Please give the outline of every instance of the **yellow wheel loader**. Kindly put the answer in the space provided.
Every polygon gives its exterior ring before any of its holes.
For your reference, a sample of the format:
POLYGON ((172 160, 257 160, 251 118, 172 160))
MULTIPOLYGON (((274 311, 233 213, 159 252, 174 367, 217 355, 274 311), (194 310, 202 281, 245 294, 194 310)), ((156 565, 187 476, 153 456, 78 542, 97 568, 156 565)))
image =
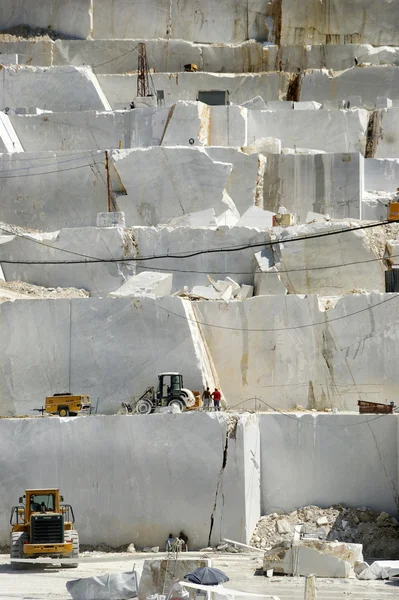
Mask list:
POLYGON ((67 504, 63 504, 63 498, 59 493, 59 489, 28 489, 19 500, 19 504, 12 508, 10 521, 11 527, 10 552, 11 564, 16 568, 33 559, 48 558, 61 559, 61 567, 77 567, 79 555, 79 538, 74 526, 75 519, 72 507, 67 504), (69 559, 66 563, 62 563, 62 559, 69 559))

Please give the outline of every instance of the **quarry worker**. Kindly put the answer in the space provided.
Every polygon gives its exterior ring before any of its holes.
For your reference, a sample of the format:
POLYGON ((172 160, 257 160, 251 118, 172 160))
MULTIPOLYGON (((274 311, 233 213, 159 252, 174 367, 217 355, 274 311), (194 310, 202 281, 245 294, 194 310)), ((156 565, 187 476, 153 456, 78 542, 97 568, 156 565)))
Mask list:
POLYGON ((214 391, 211 395, 213 399, 215 411, 220 411, 220 406, 221 394, 220 392, 216 387, 214 391))
POLYGON ((170 533, 167 540, 166 541, 165 545, 166 547, 166 551, 171 553, 173 545, 175 541, 174 535, 170 533))
POLYGON ((179 538, 182 544, 182 550, 188 552, 188 537, 182 530, 179 534, 179 538))
POLYGON ((209 387, 207 387, 204 391, 202 395, 203 407, 204 410, 209 410, 210 406, 211 397, 211 393, 209 389, 209 387))

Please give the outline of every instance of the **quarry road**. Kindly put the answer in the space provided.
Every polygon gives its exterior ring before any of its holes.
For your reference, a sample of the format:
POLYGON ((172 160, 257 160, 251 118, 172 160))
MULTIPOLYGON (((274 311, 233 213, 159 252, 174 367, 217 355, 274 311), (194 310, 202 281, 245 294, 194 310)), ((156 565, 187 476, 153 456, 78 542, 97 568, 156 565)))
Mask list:
MULTIPOLYGON (((10 568, 8 555, 0 555, 0 600, 65 600, 71 598, 66 589, 66 581, 113 572, 131 571, 134 564, 137 571, 141 572, 145 558, 162 558, 164 554, 150 554, 104 553, 82 553, 83 561, 77 569, 60 569, 56 567, 30 567, 23 571, 14 571, 10 568)), ((223 570, 231 577, 225 587, 256 593, 277 595, 281 600, 304 600, 304 580, 300 578, 276 577, 269 579, 254 574, 261 566, 261 559, 243 555, 239 556, 218 554, 216 556, 209 554, 212 559, 212 565, 223 570)), ((318 593, 318 600, 384 600, 399 597, 399 582, 366 582, 353 579, 345 580, 319 579, 317 583, 318 593)), ((201 557, 199 553, 189 553, 190 558, 201 557)))

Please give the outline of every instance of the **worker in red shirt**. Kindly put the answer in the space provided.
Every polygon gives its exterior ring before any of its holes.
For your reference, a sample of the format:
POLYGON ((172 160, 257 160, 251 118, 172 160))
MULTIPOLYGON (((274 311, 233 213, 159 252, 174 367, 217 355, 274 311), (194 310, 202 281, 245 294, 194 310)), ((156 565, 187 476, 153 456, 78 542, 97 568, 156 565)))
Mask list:
POLYGON ((214 391, 211 395, 213 399, 215 411, 220 411, 220 406, 221 394, 220 392, 216 387, 214 391))

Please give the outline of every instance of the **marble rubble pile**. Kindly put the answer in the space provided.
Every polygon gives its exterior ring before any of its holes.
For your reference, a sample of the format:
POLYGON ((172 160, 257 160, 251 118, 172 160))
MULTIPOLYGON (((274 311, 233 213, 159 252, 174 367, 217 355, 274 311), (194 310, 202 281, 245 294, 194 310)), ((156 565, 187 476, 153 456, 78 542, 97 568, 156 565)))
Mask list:
POLYGON ((399 184, 399 38, 395 28, 396 4, 382 0, 378 15, 368 0, 322 2, 285 0, 225 1, 197 0, 194 20, 190 2, 154 0, 150 8, 143 2, 116 3, 109 0, 43 0, 38 8, 23 0, 4 0, 0 17, 0 62, 3 91, 0 117, 0 276, 4 282, 0 290, 0 385, 0 410, 7 415, 29 410, 28 388, 41 397, 69 386, 97 395, 100 412, 115 413, 120 407, 119 394, 124 402, 142 393, 157 371, 184 371, 186 386, 196 390, 209 384, 221 387, 229 407, 259 408, 254 398, 262 397, 263 409, 356 410, 358 400, 391 401, 398 396, 394 357, 397 344, 395 298, 386 296, 386 271, 396 266, 399 226, 362 229, 370 221, 385 221, 399 184), (139 42, 146 45, 151 96, 137 99, 139 42), (123 376, 128 348, 135 374, 123 376), (71 352, 61 352, 54 367, 52 348, 69 347, 71 352), (102 342, 113 348, 113 359, 107 359, 102 342), (90 337, 94 351, 80 351, 90 337), (12 345, 6 340, 10 327, 15 329, 12 345), (21 354, 28 365, 21 375, 21 354))
POLYGON ((288 514, 274 513, 260 518, 251 540, 251 545, 266 551, 270 551, 291 541, 297 524, 302 524, 301 533, 310 538, 323 540, 338 541, 349 544, 359 544, 363 546, 364 557, 398 558, 399 524, 396 518, 385 512, 377 512, 365 507, 351 508, 338 505, 325 509, 315 506, 307 506, 294 511, 288 514))

